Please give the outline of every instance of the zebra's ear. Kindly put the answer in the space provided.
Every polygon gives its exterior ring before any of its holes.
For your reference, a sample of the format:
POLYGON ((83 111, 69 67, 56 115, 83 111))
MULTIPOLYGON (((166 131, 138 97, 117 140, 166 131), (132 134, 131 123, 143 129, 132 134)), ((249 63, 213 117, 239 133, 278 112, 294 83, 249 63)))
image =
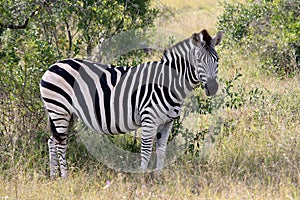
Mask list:
POLYGON ((201 43, 201 41, 200 34, 198 33, 193 33, 192 38, 191 36, 192 42, 195 46, 200 47, 201 43))
POLYGON ((211 37, 206 29, 205 29, 201 31, 199 35, 200 35, 200 39, 202 44, 204 45, 202 46, 210 46, 212 38, 211 37))
POLYGON ((223 36, 223 31, 219 31, 213 38, 212 41, 215 46, 219 45, 222 40, 223 36))

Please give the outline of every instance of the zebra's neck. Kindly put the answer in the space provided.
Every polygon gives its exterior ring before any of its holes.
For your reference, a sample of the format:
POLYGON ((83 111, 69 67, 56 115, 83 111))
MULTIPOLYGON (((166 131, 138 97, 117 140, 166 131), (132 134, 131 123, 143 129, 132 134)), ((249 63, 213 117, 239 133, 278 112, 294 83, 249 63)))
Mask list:
POLYGON ((178 43, 169 49, 165 51, 162 60, 163 64, 164 62, 165 67, 169 67, 171 69, 171 73, 168 73, 172 76, 172 80, 177 82, 183 97, 184 99, 199 83, 199 81, 197 77, 195 68, 193 65, 194 62, 191 59, 191 52, 193 47, 192 46, 189 39, 187 39, 183 41, 178 43))

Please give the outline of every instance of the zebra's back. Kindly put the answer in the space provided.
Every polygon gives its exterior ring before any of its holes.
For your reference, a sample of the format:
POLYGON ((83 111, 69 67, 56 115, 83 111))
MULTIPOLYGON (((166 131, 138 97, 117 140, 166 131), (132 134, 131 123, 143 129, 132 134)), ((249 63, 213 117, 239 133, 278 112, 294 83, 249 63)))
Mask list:
POLYGON ((41 92, 45 106, 55 126, 62 126, 71 120, 72 114, 76 114, 88 127, 97 132, 108 134, 115 134, 128 132, 136 129, 141 126, 140 115, 140 110, 143 102, 149 101, 152 92, 148 89, 149 76, 154 76, 149 68, 144 66, 126 67, 118 67, 110 65, 105 65, 77 59, 67 59, 51 65, 42 78, 41 87, 41 92), (58 120, 62 114, 65 119, 58 120), (56 102, 49 101, 48 99, 56 99, 56 102), (55 109, 56 113, 53 112, 55 109))

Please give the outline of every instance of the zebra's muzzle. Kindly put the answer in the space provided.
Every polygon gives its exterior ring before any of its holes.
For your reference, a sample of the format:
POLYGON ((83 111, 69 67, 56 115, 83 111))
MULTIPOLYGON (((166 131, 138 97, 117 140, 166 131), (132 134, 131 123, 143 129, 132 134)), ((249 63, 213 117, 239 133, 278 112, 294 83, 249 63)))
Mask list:
POLYGON ((217 83, 216 79, 208 79, 204 87, 205 89, 206 95, 208 96, 212 96, 216 94, 218 90, 218 81, 217 83))

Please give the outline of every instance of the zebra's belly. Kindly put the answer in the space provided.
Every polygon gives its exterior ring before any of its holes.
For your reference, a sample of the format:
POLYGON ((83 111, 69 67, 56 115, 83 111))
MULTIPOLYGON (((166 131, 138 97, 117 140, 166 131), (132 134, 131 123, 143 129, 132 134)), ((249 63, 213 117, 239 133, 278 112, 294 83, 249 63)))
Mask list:
POLYGON ((121 127, 117 124, 111 124, 110 127, 106 127, 104 128, 100 126, 98 127, 89 127, 93 130, 98 133, 109 135, 114 134, 112 135, 123 134, 128 133, 137 129, 141 127, 137 125, 133 125, 129 128, 124 128, 126 127, 119 128, 121 127))
POLYGON ((80 106, 76 105, 73 105, 75 115, 82 120, 87 127, 96 132, 109 135, 112 134, 122 134, 130 132, 135 130, 141 127, 141 124, 139 116, 135 115, 129 114, 128 110, 124 111, 126 109, 122 109, 122 112, 119 111, 115 111, 115 109, 111 109, 109 113, 104 110, 103 111, 99 110, 84 109, 82 105, 80 106))

